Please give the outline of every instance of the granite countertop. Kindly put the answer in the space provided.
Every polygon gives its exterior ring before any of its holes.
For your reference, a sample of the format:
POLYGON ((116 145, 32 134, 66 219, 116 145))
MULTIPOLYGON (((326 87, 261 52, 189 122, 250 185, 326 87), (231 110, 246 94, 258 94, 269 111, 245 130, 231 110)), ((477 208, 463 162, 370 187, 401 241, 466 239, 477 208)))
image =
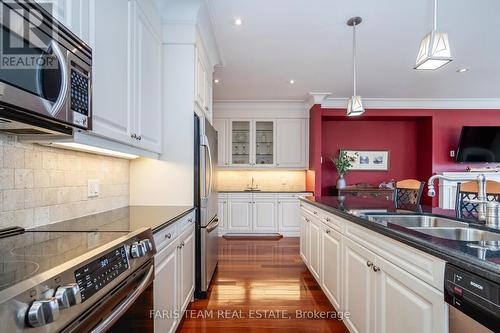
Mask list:
POLYGON ((143 227, 150 228, 155 232, 159 231, 194 210, 195 208, 191 206, 130 206, 119 208, 74 219, 43 226, 32 229, 26 231, 84 231, 117 232, 121 231, 126 232, 131 232, 143 227))
POLYGON ((475 219, 456 219, 454 210, 447 210, 425 206, 410 206, 400 210, 395 206, 393 201, 380 198, 350 197, 310 197, 300 198, 305 202, 381 234, 430 254, 485 278, 500 284, 500 251, 477 247, 480 242, 450 240, 424 234, 395 224, 373 222, 359 215, 370 212, 377 213, 406 214, 410 213, 427 214, 434 214, 455 219, 469 223, 470 227, 487 230, 500 234, 500 230, 486 228, 475 219))
POLYGON ((289 191, 285 190, 281 191, 268 191, 264 190, 252 191, 238 190, 240 191, 218 191, 218 193, 313 193, 310 191, 289 191))

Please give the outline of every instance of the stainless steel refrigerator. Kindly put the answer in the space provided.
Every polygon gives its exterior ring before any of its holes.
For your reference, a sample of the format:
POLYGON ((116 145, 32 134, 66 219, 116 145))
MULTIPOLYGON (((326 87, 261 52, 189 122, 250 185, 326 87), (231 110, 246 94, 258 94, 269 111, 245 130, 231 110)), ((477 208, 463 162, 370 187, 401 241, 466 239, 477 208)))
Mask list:
POLYGON ((195 116, 195 197, 195 203, 198 207, 198 211, 199 215, 197 219, 196 234, 196 289, 195 296, 198 298, 205 298, 212 278, 217 266, 218 258, 218 229, 219 221, 217 209, 218 209, 218 195, 216 188, 215 166, 217 162, 217 132, 213 126, 205 119, 202 124, 199 118, 195 116))

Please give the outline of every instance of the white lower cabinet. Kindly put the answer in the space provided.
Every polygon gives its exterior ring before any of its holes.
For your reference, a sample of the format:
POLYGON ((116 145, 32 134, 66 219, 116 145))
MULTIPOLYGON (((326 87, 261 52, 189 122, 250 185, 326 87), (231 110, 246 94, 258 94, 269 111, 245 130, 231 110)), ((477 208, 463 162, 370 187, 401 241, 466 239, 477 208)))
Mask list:
POLYGON ((160 311, 154 321, 154 328, 155 332, 159 332, 170 333, 175 331, 177 324, 180 319, 176 314, 179 308, 178 303, 179 293, 178 287, 179 283, 178 276, 178 243, 172 243, 156 255, 156 261, 154 287, 154 310, 160 311))
POLYGON ((320 273, 320 269, 321 257, 320 259, 321 250, 320 245, 321 247, 321 223, 313 218, 309 224, 309 239, 308 243, 310 249, 309 260, 309 267, 312 274, 319 281, 320 273))
POLYGON ((342 287, 341 283, 342 279, 341 275, 342 259, 342 235, 337 231, 331 228, 324 226, 321 233, 321 251, 320 255, 321 261, 320 265, 321 267, 321 285, 326 295, 336 309, 340 309, 341 299, 341 293, 342 287))
POLYGON ((195 284, 195 270, 194 224, 188 222, 187 227, 181 226, 179 222, 175 222, 179 224, 179 232, 169 232, 169 235, 174 235, 175 238, 170 241, 169 245, 159 250, 155 257, 154 303, 155 316, 154 325, 155 332, 162 333, 168 333, 175 332, 179 323, 182 318, 182 313, 187 307, 193 296, 195 284))
POLYGON ((351 222, 332 216, 316 207, 303 207, 300 230, 300 246, 301 256, 312 274, 317 280, 334 307, 345 314, 345 323, 350 332, 401 333, 448 333, 448 308, 444 300, 443 292, 435 285, 428 283, 442 278, 441 273, 444 269, 445 262, 439 259, 412 249, 407 249, 405 245, 369 230, 363 230, 364 234, 358 233, 363 238, 359 238, 351 231, 360 228, 351 222), (382 249, 398 246, 401 253, 408 255, 403 261, 382 249), (419 277, 414 272, 422 274, 422 269, 417 269, 422 263, 434 276, 419 277), (370 237, 374 239, 372 243, 364 242, 370 237), (313 215, 309 211, 318 211, 318 216, 313 215), (335 224, 326 222, 335 220, 335 224))
POLYGON ((227 232, 236 233, 279 233, 285 236, 299 236, 300 232, 300 204, 299 197, 311 195, 309 193, 219 193, 218 209, 219 219, 223 219, 223 227, 220 229, 222 234, 227 232))

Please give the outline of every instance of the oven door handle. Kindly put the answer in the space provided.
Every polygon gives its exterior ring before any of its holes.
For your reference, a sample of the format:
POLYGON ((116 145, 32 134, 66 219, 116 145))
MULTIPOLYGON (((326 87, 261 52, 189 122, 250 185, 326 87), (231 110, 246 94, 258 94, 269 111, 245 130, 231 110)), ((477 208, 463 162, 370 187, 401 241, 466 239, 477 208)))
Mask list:
POLYGON ((120 303, 112 313, 103 321, 100 324, 90 331, 92 333, 100 333, 108 331, 113 324, 117 322, 139 297, 143 291, 147 289, 149 285, 153 280, 154 276, 154 266, 152 265, 149 270, 144 279, 133 293, 120 303))

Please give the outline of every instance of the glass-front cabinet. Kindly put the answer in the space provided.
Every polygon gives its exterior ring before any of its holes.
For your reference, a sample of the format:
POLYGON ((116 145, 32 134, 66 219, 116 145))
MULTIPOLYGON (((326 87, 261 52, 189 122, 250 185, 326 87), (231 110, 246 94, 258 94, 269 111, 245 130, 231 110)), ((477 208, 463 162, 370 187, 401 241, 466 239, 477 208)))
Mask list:
POLYGON ((264 120, 231 120, 231 159, 230 163, 232 166, 251 167, 269 167, 275 165, 275 125, 274 121, 264 120))

